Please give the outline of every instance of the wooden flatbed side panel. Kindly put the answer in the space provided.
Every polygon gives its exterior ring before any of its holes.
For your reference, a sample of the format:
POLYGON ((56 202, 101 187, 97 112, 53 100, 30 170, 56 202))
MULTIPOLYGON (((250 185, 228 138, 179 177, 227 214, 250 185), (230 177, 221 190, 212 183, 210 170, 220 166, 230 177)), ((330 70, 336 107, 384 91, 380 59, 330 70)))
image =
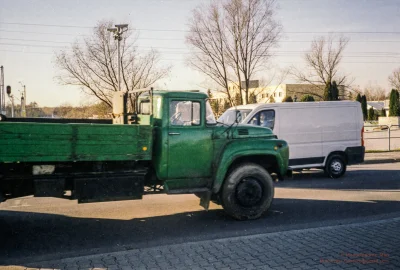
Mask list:
POLYGON ((113 161, 136 160, 151 160, 152 144, 152 127, 140 125, 76 124, 22 123, 10 123, 4 122, 0 124, 0 162, 32 162, 73 161, 113 161))

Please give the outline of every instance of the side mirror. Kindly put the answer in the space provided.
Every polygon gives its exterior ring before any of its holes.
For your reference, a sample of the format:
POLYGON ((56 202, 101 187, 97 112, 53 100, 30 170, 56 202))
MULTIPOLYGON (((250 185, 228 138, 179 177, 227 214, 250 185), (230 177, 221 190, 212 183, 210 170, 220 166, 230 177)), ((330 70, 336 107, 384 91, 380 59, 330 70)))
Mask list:
POLYGON ((10 95, 11 93, 11 86, 7 85, 9 86, 6 86, 6 91, 7 95, 10 95))
POLYGON ((235 123, 240 123, 242 119, 241 120, 242 117, 240 116, 242 116, 240 111, 238 110, 236 110, 236 111, 235 123))

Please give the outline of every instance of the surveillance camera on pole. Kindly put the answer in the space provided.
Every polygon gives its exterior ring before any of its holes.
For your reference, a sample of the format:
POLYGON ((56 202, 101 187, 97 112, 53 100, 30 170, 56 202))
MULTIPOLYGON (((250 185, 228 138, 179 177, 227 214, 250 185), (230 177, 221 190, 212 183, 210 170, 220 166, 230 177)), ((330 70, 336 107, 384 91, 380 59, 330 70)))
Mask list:
POLYGON ((120 83, 121 81, 121 65, 120 46, 120 42, 122 39, 122 34, 128 30, 128 24, 117 24, 119 25, 115 25, 115 27, 111 28, 107 28, 107 31, 112 32, 114 35, 114 39, 117 40, 118 46, 118 90, 121 91, 120 83))

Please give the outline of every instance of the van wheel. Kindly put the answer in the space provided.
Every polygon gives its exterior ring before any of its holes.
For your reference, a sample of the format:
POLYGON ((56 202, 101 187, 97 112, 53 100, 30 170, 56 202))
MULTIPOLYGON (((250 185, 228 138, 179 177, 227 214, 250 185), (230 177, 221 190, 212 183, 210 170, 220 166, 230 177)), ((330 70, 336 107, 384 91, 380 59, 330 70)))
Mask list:
POLYGON ((250 163, 243 164, 233 170, 225 180, 222 191, 221 198, 221 204, 228 215, 238 220, 258 219, 265 211, 267 211, 271 204, 274 196, 274 188, 272 179, 269 173, 262 167, 258 165, 250 163))
POLYGON ((344 159, 341 155, 334 155, 330 156, 325 166, 325 173, 328 177, 333 178, 339 178, 345 174, 346 170, 346 163, 344 159))

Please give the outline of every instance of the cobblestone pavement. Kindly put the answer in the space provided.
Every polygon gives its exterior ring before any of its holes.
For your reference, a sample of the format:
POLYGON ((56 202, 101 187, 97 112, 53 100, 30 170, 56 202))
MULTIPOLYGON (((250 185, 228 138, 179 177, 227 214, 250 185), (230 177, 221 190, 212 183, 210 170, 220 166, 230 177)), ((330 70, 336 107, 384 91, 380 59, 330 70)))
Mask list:
POLYGON ((19 269, 136 269, 248 269, 400 269, 400 218, 391 219, 357 224, 343 225, 247 236, 172 245, 119 252, 29 264, 19 269))

